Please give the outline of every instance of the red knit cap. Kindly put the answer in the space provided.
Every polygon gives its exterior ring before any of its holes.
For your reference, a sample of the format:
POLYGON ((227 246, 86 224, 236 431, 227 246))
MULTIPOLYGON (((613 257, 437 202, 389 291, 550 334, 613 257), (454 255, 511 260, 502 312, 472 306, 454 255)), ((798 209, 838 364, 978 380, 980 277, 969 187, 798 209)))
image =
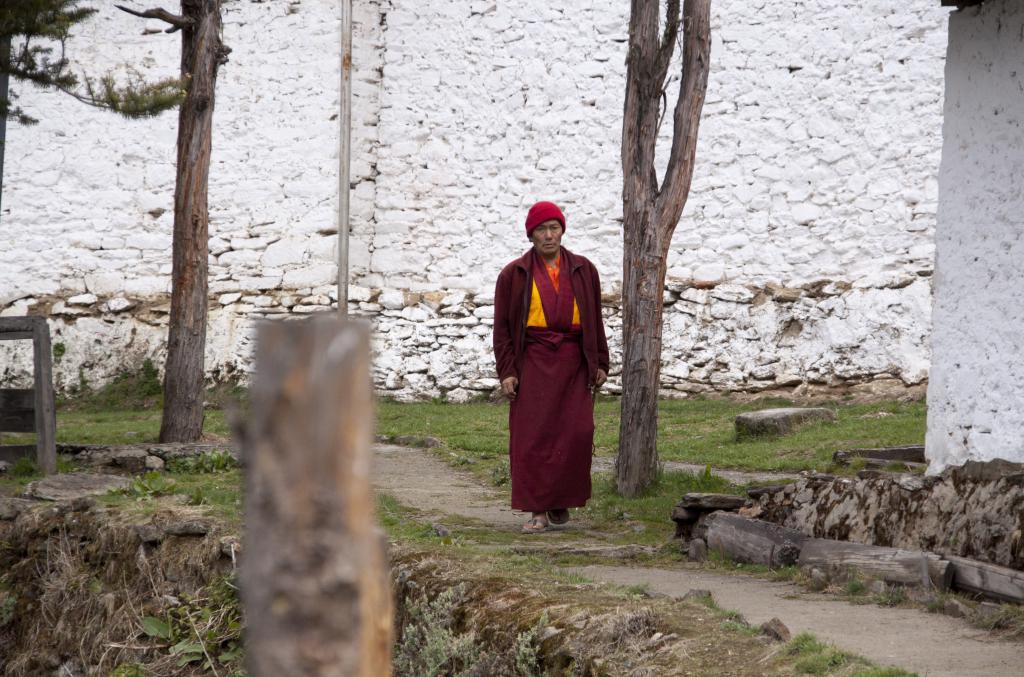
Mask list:
POLYGON ((565 231, 565 218, 561 210, 554 203, 546 201, 541 201, 534 204, 529 211, 526 220, 526 227, 527 237, 529 238, 533 230, 539 225, 549 220, 555 219, 561 224, 563 232, 565 231))

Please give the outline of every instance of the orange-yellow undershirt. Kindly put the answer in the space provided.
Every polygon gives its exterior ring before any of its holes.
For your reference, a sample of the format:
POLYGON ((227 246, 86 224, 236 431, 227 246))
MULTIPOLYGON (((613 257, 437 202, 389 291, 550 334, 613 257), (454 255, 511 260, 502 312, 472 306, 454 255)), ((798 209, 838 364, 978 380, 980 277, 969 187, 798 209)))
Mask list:
MULTIPOLYGON (((542 305, 538 288, 535 280, 532 284, 532 290, 528 316, 527 326, 532 327, 547 328, 548 326, 542 305)), ((560 256, 553 266, 545 265, 556 293, 559 291, 559 278, 560 256)), ((572 323, 573 327, 577 327, 581 326, 578 306, 574 298, 573 303, 573 312, 572 323)))

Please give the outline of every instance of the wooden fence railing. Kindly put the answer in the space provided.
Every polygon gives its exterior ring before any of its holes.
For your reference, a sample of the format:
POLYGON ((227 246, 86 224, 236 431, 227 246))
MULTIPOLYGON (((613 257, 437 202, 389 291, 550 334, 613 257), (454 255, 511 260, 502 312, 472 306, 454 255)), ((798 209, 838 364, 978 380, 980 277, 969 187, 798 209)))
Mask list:
POLYGON ((36 443, 32 445, 0 445, 0 460, 13 461, 21 457, 34 455, 39 469, 46 474, 56 473, 56 426, 55 403, 52 376, 52 359, 49 327, 44 317, 7 317, 0 319, 0 341, 13 340, 31 340, 33 344, 34 381, 32 389, 0 388, 0 432, 25 433, 36 433, 36 443))

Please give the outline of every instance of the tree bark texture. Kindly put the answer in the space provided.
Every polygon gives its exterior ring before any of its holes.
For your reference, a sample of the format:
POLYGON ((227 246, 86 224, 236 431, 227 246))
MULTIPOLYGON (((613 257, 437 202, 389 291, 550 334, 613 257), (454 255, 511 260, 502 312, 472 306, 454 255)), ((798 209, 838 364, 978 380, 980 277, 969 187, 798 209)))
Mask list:
POLYGON ((706 92, 710 53, 710 0, 685 0, 680 18, 680 0, 668 0, 663 32, 659 35, 659 0, 632 0, 631 9, 622 146, 624 224, 623 297, 623 353, 620 443, 616 466, 617 491, 624 496, 636 496, 652 483, 657 474, 657 405, 661 362, 663 290, 671 239, 686 202, 692 178, 700 117, 706 92), (665 174, 659 186, 654 160, 663 92, 680 28, 683 32, 682 79, 673 117, 673 139, 665 174))
POLYGON ((392 612, 384 538, 375 527, 374 496, 370 480, 373 415, 368 327, 327 316, 304 321, 263 323, 259 331, 250 420, 243 444, 246 475, 246 537, 241 575, 242 595, 247 622, 246 637, 247 668, 250 675, 267 677, 374 676, 390 674, 392 612))
POLYGON ((160 437, 160 442, 192 442, 201 438, 203 422, 204 362, 207 316, 208 186, 216 80, 219 67, 227 52, 221 40, 220 0, 182 0, 182 15, 188 22, 182 28, 181 75, 188 84, 187 95, 180 107, 177 143, 177 163, 172 250, 172 284, 167 357, 165 365, 164 400, 160 437))

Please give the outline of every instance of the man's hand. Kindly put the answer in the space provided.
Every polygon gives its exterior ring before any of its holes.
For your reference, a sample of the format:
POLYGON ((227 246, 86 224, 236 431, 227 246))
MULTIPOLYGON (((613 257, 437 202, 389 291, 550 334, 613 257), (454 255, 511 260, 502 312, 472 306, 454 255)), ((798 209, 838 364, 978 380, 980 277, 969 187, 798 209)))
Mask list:
POLYGON ((604 370, 598 369, 595 376, 594 389, 599 388, 606 382, 607 378, 607 374, 604 370))
POLYGON ((518 377, 508 377, 501 381, 501 388, 502 392, 510 401, 514 401, 516 398, 516 392, 519 384, 518 377))

